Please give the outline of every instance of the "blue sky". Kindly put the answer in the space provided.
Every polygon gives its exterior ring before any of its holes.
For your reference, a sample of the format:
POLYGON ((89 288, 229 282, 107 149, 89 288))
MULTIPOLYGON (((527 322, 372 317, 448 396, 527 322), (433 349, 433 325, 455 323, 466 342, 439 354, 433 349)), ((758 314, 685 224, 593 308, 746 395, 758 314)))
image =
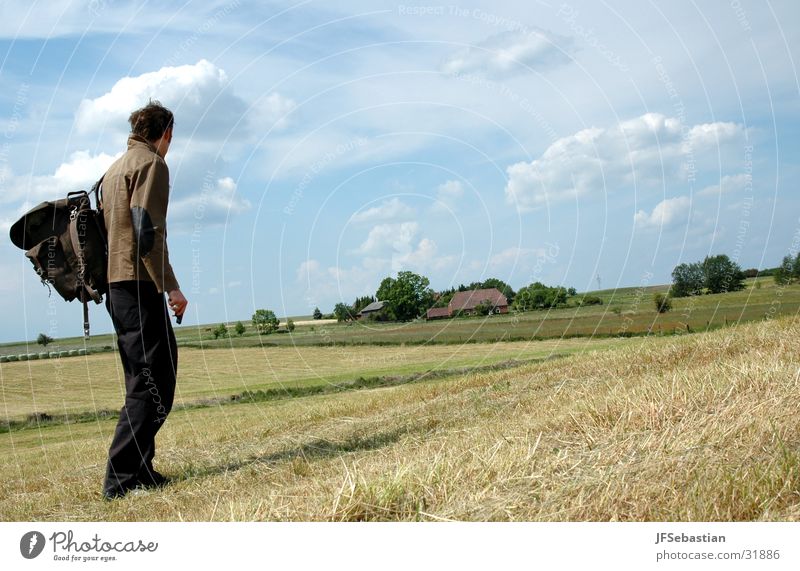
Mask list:
MULTIPOLYGON (((666 283, 674 265, 725 252, 745 268, 773 266, 800 243, 797 192, 800 91, 797 74, 799 9, 794 2, 474 2, 467 4, 405 4, 389 2, 114 2, 110 0, 29 2, 10 0, 0 5, 0 218, 4 232, 30 206, 90 185, 124 149, 129 112, 152 96, 176 113, 175 139, 167 159, 171 174, 169 242, 173 265, 190 305, 185 324, 247 319, 257 308, 271 308, 279 315, 300 315, 374 292, 383 277, 407 269, 427 275, 436 290, 495 276, 518 288, 535 280, 587 290, 605 287, 666 283)), ((61 336, 81 334, 80 306, 50 299, 21 252, 6 240, 0 244, 1 341, 34 338, 39 331, 61 336)), ((112 330, 103 307, 92 310, 93 332, 112 330)))

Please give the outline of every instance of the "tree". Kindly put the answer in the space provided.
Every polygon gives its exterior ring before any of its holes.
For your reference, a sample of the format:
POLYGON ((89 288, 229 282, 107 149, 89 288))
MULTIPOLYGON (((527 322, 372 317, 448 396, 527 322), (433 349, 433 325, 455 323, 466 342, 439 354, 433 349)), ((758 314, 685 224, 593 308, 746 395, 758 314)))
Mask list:
POLYGON ((800 252, 798 252, 795 258, 793 263, 792 274, 792 280, 800 280, 800 252))
POLYGON ((46 347, 48 344, 54 341, 54 339, 44 333, 40 333, 37 338, 37 343, 41 345, 46 347))
POLYGON ((705 279, 705 286, 709 292, 713 294, 734 291, 739 291, 744 289, 744 274, 738 264, 730 260, 727 255, 722 254, 705 258, 702 265, 705 279))
POLYGON ((694 263, 688 264, 684 263, 675 267, 672 272, 673 282, 671 292, 674 297, 683 297, 695 295, 700 295, 704 286, 705 279, 702 266, 698 263, 694 263))
POLYGON ((662 293, 655 293, 653 298, 656 309, 659 313, 666 313, 672 309, 672 302, 669 296, 662 293))
POLYGON ((280 323, 272 310, 258 309, 253 315, 251 320, 252 324, 260 334, 269 334, 277 330, 280 323))
POLYGON ((344 303, 340 302, 335 305, 333 313, 338 322, 344 322, 351 321, 354 319, 351 307, 344 303))
POLYGON ((294 331, 295 327, 295 324, 293 320, 289 318, 288 320, 287 318, 287 329, 290 333, 294 331))
POLYGON ((377 299, 386 302, 388 306, 388 311, 393 318, 400 321, 407 321, 417 318, 433 305, 434 293, 429 287, 429 279, 409 271, 400 271, 395 279, 389 276, 382 281, 376 295, 377 299))
POLYGON ((246 327, 244 325, 240 320, 236 324, 235 328, 235 332, 238 336, 242 336, 245 332, 246 331, 246 327))
POLYGON ((526 311, 539 309, 554 308, 566 304, 567 296, 567 290, 562 287, 549 287, 540 282, 536 282, 528 286, 522 288, 517 292, 514 303, 514 307, 520 311, 526 311))
POLYGON ((229 331, 224 323, 220 323, 212 332, 215 339, 220 337, 224 338, 228 337, 229 331))
POLYGON ((773 278, 776 284, 781 285, 785 285, 791 283, 794 267, 794 263, 791 257, 788 255, 783 258, 781 265, 774 271, 773 278))
POLYGON ((497 278, 490 278, 481 283, 479 288, 483 289, 496 288, 506 297, 510 306, 512 304, 515 296, 515 292, 511 286, 497 278))
POLYGON ((313 314, 313 319, 316 320, 322 319, 323 315, 319 308, 317 307, 315 307, 313 314))

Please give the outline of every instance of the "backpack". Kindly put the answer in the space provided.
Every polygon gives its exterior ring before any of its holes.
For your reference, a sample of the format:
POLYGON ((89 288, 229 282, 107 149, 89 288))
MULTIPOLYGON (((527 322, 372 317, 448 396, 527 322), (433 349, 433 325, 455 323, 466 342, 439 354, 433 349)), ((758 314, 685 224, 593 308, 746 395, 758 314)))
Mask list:
POLYGON ((101 178, 91 189, 95 195, 96 209, 92 209, 90 195, 85 191, 69 192, 66 199, 44 202, 30 210, 10 227, 10 240, 18 247, 26 251, 25 255, 29 258, 42 282, 52 295, 51 285, 66 302, 79 298, 83 305, 84 337, 89 338, 88 300, 92 300, 97 304, 101 303, 108 289, 107 278, 107 237, 101 203, 101 178))

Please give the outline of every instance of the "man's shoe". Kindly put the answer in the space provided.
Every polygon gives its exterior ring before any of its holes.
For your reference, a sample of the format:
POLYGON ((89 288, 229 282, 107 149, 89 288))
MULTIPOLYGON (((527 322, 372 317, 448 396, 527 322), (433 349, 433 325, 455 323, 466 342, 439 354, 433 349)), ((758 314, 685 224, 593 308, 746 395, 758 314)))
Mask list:
POLYGON ((150 470, 138 478, 139 485, 136 487, 145 488, 160 488, 169 484, 172 480, 168 477, 154 470, 150 470))
POLYGON ((111 501, 122 498, 134 489, 136 487, 124 487, 118 488, 108 489, 104 490, 102 495, 104 500, 111 501))

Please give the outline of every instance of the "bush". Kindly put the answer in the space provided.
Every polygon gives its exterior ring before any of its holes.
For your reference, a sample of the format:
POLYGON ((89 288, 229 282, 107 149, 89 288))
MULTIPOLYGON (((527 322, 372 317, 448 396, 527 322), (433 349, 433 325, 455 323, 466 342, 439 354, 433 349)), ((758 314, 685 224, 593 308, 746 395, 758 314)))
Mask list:
POLYGON ((224 338, 228 337, 229 333, 227 328, 225 324, 221 322, 217 327, 213 329, 212 333, 213 333, 215 340, 221 337, 224 338))
POLYGON ((289 332, 293 332, 295 328, 295 324, 293 320, 291 319, 287 319, 287 328, 289 332))
POLYGON ((475 307, 475 311, 477 315, 486 316, 490 315, 493 311, 494 307, 492 303, 488 301, 483 301, 475 307))
POLYGON ((245 325, 240 321, 239 320, 236 324, 235 328, 235 332, 237 336, 241 336, 245 333, 246 329, 245 325))
POLYGON ((585 295, 577 301, 578 308, 579 307, 595 305, 602 305, 603 301, 600 297, 596 296, 589 295, 585 295))
POLYGON ((672 309, 672 302, 670 297, 662 293, 656 293, 653 298, 656 309, 659 313, 666 313, 672 309))
POLYGON ((45 346, 50 343, 53 342, 54 339, 44 333, 40 333, 37 338, 37 343, 43 346, 45 346))

